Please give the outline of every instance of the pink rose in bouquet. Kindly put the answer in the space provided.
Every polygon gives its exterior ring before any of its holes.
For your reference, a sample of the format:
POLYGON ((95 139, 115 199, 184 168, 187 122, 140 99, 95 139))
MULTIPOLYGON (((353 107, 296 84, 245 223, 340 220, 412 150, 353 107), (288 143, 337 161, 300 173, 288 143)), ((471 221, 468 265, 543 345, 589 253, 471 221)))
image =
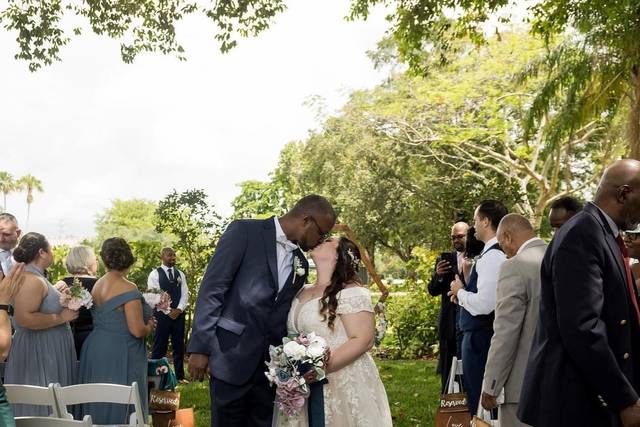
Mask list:
POLYGON ((165 314, 169 314, 171 311, 170 305, 172 301, 168 293, 157 288, 152 288, 147 290, 142 294, 145 301, 150 307, 165 314))
POLYGON ((75 276, 72 283, 72 286, 60 292, 60 296, 59 301, 62 307, 64 307, 76 311, 83 307, 89 309, 93 305, 91 293, 83 287, 81 281, 75 276))

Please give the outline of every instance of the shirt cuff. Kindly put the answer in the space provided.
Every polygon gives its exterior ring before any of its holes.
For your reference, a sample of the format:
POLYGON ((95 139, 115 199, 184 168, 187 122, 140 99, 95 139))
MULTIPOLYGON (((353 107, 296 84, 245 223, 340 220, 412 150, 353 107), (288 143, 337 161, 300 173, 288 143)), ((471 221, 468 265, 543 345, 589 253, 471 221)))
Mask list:
POLYGON ((459 305, 463 307, 466 303, 466 300, 468 292, 466 290, 462 289, 460 289, 457 294, 457 297, 459 305))

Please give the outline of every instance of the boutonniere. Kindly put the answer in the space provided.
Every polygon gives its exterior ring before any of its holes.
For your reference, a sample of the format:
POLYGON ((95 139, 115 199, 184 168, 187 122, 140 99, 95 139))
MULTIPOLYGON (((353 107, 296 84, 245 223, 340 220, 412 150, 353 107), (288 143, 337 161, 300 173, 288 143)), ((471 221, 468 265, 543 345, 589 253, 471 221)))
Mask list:
POLYGON ((293 281, 295 281, 296 277, 303 277, 307 272, 300 257, 298 255, 294 255, 294 265, 293 263, 294 274, 293 281))
POLYGON ((177 280, 177 284, 180 285, 182 284, 182 279, 180 274, 178 272, 177 280))

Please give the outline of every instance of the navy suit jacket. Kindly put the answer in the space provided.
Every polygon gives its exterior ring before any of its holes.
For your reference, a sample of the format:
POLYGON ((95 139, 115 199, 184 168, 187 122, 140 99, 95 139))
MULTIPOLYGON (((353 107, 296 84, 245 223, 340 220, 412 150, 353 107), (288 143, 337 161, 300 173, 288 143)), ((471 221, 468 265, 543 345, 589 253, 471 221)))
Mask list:
MULTIPOLYGON (((292 300, 306 280, 306 273, 292 281, 293 271, 283 289, 278 293, 278 276, 274 217, 266 220, 239 220, 231 223, 220 239, 202 280, 196 302, 192 333, 188 349, 189 353, 201 353, 209 355, 209 364, 212 377, 236 385, 242 385, 248 382, 258 367, 264 363, 270 345, 280 345, 287 332, 286 322, 292 300)), ((293 255, 299 258, 306 272, 308 272, 308 262, 298 248, 293 255)))
POLYGON ((639 326, 626 283, 624 266, 618 245, 605 218, 595 205, 589 203, 586 208, 561 227, 547 249, 541 268, 541 291, 540 314, 526 370, 518 412, 520 420, 533 426, 589 426, 598 427, 619 425, 619 410, 638 401, 637 375, 640 356, 638 349, 639 326))

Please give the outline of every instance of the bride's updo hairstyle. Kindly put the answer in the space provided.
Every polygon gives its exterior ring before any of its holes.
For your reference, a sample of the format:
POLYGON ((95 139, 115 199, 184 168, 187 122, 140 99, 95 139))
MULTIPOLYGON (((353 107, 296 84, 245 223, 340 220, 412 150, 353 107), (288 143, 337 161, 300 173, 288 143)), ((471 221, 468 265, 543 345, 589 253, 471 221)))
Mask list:
POLYGON ((13 252, 13 256, 16 261, 27 264, 35 260, 38 256, 40 250, 49 251, 49 244, 44 235, 34 232, 29 232, 22 237, 18 245, 13 252))
POLYGON ((360 251, 355 243, 344 237, 340 237, 337 249, 337 259, 335 269, 331 278, 330 284, 325 288, 321 302, 320 312, 328 323, 329 328, 333 331, 338 302, 337 295, 347 284, 359 283, 358 274, 361 257, 360 251))
POLYGON ((136 260, 129 245, 124 239, 117 237, 113 237, 105 240, 102 245, 100 255, 107 269, 119 271, 123 271, 129 268, 134 264, 136 260))

